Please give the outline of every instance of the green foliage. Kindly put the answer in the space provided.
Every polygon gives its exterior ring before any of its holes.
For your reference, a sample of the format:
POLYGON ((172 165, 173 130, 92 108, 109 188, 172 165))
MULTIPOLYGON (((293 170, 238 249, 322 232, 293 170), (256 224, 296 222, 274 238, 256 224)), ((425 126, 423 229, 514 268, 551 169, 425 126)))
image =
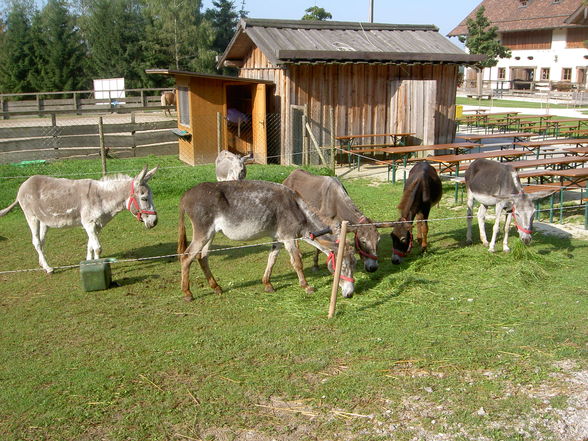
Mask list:
POLYGON ((20 93, 33 91, 30 75, 34 68, 34 59, 33 37, 31 33, 31 23, 34 16, 37 12, 34 8, 33 1, 17 1, 11 2, 4 23, 2 37, 0 41, 0 91, 7 93, 20 93))
MULTIPOLYGON (((224 250, 241 244, 218 235, 211 246, 210 267, 225 291, 222 295, 212 295, 197 263, 191 268, 195 302, 184 303, 179 285, 179 264, 175 258, 129 262, 123 260, 175 253, 179 199, 185 190, 205 180, 214 180, 214 166, 187 167, 172 156, 108 160, 108 171, 133 175, 145 165, 161 167, 150 184, 160 220, 156 228, 147 231, 127 213, 121 213, 100 233, 104 256, 120 259, 111 266, 115 285, 107 291, 81 292, 79 269, 62 269, 49 276, 42 272, 0 273, 0 416, 0 440, 26 440, 321 439, 393 440, 430 439, 456 433, 459 439, 514 440, 524 427, 524 439, 555 439, 547 424, 562 413, 548 408, 569 409, 568 395, 577 384, 559 383, 569 372, 561 366, 570 365, 580 372, 587 369, 588 248, 584 241, 536 235, 529 250, 490 254, 476 239, 474 246, 465 247, 465 222, 465 206, 453 204, 453 183, 445 183, 443 200, 432 210, 429 231, 429 252, 421 256, 417 246, 401 266, 391 264, 389 230, 381 231, 380 268, 376 273, 356 272, 357 293, 350 300, 339 297, 335 319, 326 319, 332 279, 324 264, 316 274, 308 270, 313 254, 307 244, 301 244, 307 279, 318 290, 312 295, 302 293, 285 252, 278 256, 273 276, 277 292, 264 293, 260 281, 267 260, 268 246, 224 250)), ((0 271, 36 267, 37 259, 22 211, 17 209, 0 219, 0 271)), ((101 162, 79 160, 24 167, 0 166, 0 189, 0 208, 12 203, 23 176, 35 173, 98 178, 101 162)), ((403 184, 344 180, 348 193, 368 217, 379 220, 395 219, 403 184)), ((58 264, 77 263, 85 257, 86 236, 82 229, 49 229, 46 248, 49 261, 58 264)), ((256 165, 248 168, 248 178, 282 181, 294 167, 256 165)))
POLYGON ((302 18, 302 20, 310 20, 323 21, 332 19, 332 14, 323 8, 316 6, 312 6, 305 10, 306 14, 302 18))
POLYGON ((211 48, 218 53, 223 53, 236 31, 239 20, 239 13, 236 11, 234 1, 228 0, 214 0, 212 1, 214 8, 206 10, 205 17, 216 31, 216 35, 211 48))
POLYGON ((85 89, 90 86, 83 70, 83 62, 85 55, 85 48, 82 42, 79 30, 76 25, 75 17, 71 15, 64 0, 49 0, 40 13, 35 16, 31 31, 33 41, 35 64, 29 75, 34 90, 51 91, 67 91, 85 89))
POLYGON ((485 9, 482 5, 477 10, 475 19, 468 18, 467 23, 468 30, 466 36, 460 36, 459 40, 466 45, 471 54, 479 54, 486 55, 487 59, 479 63, 477 67, 482 68, 495 66, 498 62, 498 58, 511 58, 511 51, 502 45, 498 39, 497 27, 492 25, 484 14, 485 9))

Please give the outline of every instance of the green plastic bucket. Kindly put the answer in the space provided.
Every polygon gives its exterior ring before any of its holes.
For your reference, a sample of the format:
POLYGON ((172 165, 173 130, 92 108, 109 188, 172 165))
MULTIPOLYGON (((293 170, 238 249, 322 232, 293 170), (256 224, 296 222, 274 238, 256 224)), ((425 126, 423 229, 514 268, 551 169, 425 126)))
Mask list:
POLYGON ((110 287, 112 279, 110 263, 113 259, 98 259, 94 260, 88 260, 80 262, 81 285, 83 290, 87 292, 92 291, 106 290, 110 287))

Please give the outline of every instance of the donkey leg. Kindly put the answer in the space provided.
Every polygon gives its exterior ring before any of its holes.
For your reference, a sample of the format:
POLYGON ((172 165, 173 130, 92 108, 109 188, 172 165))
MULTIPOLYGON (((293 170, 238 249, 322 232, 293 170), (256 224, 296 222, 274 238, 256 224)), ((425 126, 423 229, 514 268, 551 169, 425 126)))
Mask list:
POLYGON ((485 229, 485 218, 487 210, 487 206, 480 204, 477 215, 478 221, 479 230, 480 238, 484 246, 488 247, 488 242, 485 229))
POLYGON ((265 288, 265 292, 273 292, 275 291, 270 281, 272 270, 278 255, 283 245, 280 243, 274 243, 268 257, 267 265, 262 279, 262 284, 263 282, 265 288))
POLYGON ((467 193, 467 225, 466 242, 468 245, 472 244, 472 218, 473 212, 474 198, 473 194, 468 188, 467 193))
POLYGON ((208 251, 210 246, 212 242, 212 236, 202 248, 200 253, 196 254, 196 258, 208 282, 210 287, 218 294, 222 294, 222 288, 219 286, 210 269, 208 261, 208 251))
POLYGON ((500 217, 502 213, 503 208, 503 204, 499 202, 499 203, 496 204, 496 217, 493 229, 493 232, 491 240, 489 245, 489 249, 490 253, 495 251, 495 246, 496 240, 500 227, 500 217))
POLYGON ((319 271, 319 264, 318 264, 320 252, 318 249, 315 249, 315 252, 313 258, 313 264, 312 271, 319 271))
POLYGON ((507 215, 505 222, 504 234, 503 245, 503 250, 504 252, 508 252, 511 250, 508 246, 508 242, 509 232, 512 216, 512 212, 508 212, 507 215))
POLYGON ((49 266, 44 255, 43 247, 47 226, 41 222, 33 215, 28 215, 25 211, 25 217, 31 231, 32 237, 32 243, 34 247, 38 254, 38 261, 40 266, 49 274, 53 272, 53 268, 49 266))
POLYGON ((87 234, 88 235, 87 252, 86 260, 98 259, 101 252, 100 244, 98 238, 97 232, 98 230, 95 224, 91 223, 83 223, 83 227, 87 234))
POLYGON ((314 288, 308 284, 305 278, 303 271, 303 266, 302 261, 301 254, 298 248, 293 240, 289 240, 283 242, 290 256, 290 260, 293 267, 297 274, 299 281, 300 286, 308 293, 314 292, 314 288))

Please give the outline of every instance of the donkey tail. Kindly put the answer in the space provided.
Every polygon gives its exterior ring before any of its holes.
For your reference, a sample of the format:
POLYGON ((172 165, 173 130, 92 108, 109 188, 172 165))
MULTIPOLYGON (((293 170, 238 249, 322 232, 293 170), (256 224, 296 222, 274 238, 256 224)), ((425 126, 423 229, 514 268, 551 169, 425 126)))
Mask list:
POLYGON ((19 204, 18 198, 10 205, 6 208, 2 210, 0 210, 0 217, 4 216, 5 215, 12 210, 15 206, 19 204))
POLYGON ((184 253, 187 247, 187 242, 185 224, 185 210, 182 204, 180 204, 179 212, 178 231, 178 242, 177 251, 179 260, 184 253))

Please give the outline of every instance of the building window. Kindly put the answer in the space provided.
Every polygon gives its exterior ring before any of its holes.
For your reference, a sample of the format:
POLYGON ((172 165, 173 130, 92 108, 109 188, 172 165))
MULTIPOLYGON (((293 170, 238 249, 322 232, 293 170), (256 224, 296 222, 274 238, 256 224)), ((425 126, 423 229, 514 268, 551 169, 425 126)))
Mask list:
POLYGON ((540 76, 541 80, 549 80, 550 78, 550 68, 541 68, 541 74, 540 72, 541 78, 540 76))
POLYGON ((178 89, 178 101, 179 119, 179 123, 184 126, 190 127, 190 117, 189 94, 189 88, 181 85, 178 89))
POLYGON ((562 71, 562 80, 565 81, 571 81, 572 75, 572 69, 570 68, 563 68, 562 71))
POLYGON ((519 6, 522 7, 526 7, 528 4, 528 0, 519 0, 519 6))
POLYGON ((499 69, 498 67, 498 79, 501 80, 505 80, 506 78, 506 69, 504 67, 500 67, 499 69))

